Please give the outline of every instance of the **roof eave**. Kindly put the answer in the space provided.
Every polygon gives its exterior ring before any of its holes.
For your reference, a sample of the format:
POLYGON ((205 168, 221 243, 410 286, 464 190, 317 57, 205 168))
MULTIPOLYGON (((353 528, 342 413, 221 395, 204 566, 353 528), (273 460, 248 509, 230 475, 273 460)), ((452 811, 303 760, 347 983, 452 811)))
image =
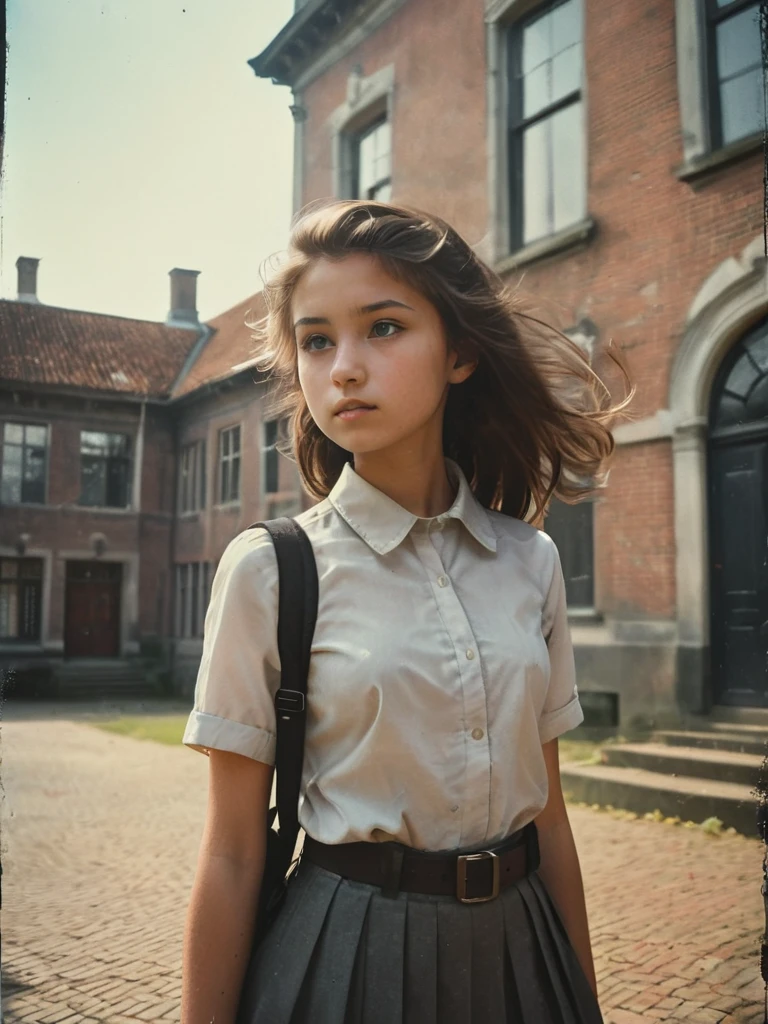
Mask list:
POLYGON ((268 78, 275 84, 293 86, 300 68, 321 48, 349 10, 358 4, 360 0, 310 0, 296 12, 285 26, 260 54, 248 61, 257 77, 268 78))

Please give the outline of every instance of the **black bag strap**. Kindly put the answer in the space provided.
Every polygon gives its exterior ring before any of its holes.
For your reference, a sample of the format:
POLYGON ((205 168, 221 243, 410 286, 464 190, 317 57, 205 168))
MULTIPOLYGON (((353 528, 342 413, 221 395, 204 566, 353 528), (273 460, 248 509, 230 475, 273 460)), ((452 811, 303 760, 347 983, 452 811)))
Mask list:
POLYGON ((306 697, 311 648, 318 610, 318 579, 313 549, 305 532, 294 519, 284 517, 252 525, 267 530, 274 542, 279 576, 279 593, 277 639, 281 666, 280 687, 275 696, 276 726, 276 755, 275 762, 279 834, 284 855, 291 859, 299 831, 298 812, 303 763, 306 716, 306 697))

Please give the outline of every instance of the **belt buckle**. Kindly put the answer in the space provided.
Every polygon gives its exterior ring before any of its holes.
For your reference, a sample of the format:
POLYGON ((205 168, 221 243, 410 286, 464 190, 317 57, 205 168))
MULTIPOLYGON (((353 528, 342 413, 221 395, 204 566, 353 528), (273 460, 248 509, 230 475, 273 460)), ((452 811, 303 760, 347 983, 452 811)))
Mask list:
POLYGON ((499 896, 500 886, 499 857, 492 851, 480 851, 475 853, 457 856, 457 899, 463 903, 476 903, 489 901, 499 896), (472 861, 490 859, 492 860, 492 890, 490 895, 469 898, 467 894, 467 864, 472 861))

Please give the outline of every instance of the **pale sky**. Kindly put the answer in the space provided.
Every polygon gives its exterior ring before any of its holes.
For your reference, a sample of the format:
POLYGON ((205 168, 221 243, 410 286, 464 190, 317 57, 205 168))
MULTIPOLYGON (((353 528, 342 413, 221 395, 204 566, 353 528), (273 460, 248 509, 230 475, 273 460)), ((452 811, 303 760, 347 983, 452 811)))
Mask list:
POLYGON ((38 296, 46 304, 163 321, 171 305, 168 272, 175 266, 198 270, 198 310, 207 320, 258 290, 261 261, 284 247, 292 208, 293 127, 290 90, 257 78, 246 61, 260 52, 292 15, 294 0, 7 0, 8 73, 0 232, 0 297, 17 298, 16 257, 39 257, 38 296))

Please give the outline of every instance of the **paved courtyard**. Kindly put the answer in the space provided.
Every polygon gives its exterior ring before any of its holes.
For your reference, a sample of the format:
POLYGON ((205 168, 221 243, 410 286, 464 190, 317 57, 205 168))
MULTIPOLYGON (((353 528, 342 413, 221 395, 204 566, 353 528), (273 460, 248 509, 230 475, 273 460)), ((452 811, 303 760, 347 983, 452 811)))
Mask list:
MULTIPOLYGON (((2 993, 5 1024, 52 1024, 164 1022, 179 1021, 182 931, 202 828, 207 786, 207 758, 189 750, 111 735, 86 723, 87 707, 8 703, 2 708, 2 852, 3 910, 2 993)), ((763 1024, 758 954, 763 921, 760 891, 762 844, 737 836, 707 836, 699 831, 641 820, 629 821, 574 806, 570 816, 582 862, 605 1024, 638 1024, 649 1021, 686 1021, 695 1024, 763 1024)), ((156 715, 159 704, 145 707, 156 715)))

